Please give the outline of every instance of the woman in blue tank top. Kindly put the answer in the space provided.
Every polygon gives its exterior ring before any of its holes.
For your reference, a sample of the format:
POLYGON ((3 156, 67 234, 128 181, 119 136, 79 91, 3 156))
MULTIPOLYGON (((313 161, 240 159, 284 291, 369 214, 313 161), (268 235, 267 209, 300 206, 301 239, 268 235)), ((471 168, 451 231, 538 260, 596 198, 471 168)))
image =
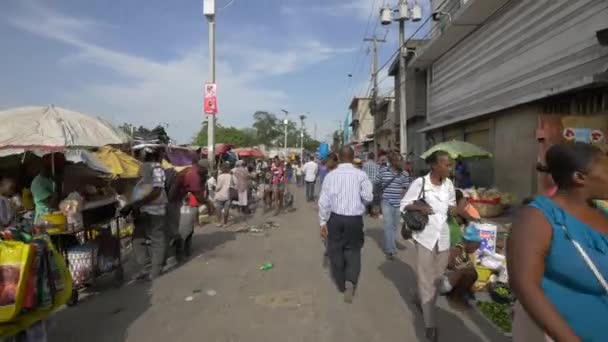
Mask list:
POLYGON ((541 332, 539 339, 530 337, 539 335, 526 335, 517 329, 519 317, 515 318, 513 336, 515 341, 535 342, 544 340, 543 334, 556 341, 586 341, 593 342, 608 341, 608 290, 606 282, 608 278, 608 217, 591 205, 591 199, 608 199, 608 157, 599 148, 583 143, 558 144, 549 149, 546 156, 546 171, 550 173, 559 190, 552 198, 540 197, 523 210, 512 230, 507 247, 510 282, 523 310, 522 315, 528 314, 531 319, 530 326, 541 332))

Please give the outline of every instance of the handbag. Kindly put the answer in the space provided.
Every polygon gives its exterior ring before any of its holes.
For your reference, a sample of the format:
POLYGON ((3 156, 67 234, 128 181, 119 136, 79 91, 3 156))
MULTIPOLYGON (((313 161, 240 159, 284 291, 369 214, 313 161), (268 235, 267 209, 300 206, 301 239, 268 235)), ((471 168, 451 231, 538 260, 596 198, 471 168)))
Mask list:
POLYGON ((232 176, 231 179, 231 181, 229 189, 229 200, 232 201, 238 201, 239 198, 237 189, 236 189, 234 180, 234 176, 232 176))
MULTIPOLYGON (((428 223, 428 215, 420 212, 421 211, 406 210, 401 214, 404 222, 402 226, 402 235, 404 235, 404 229, 405 229, 417 232, 423 231, 428 223)), ((413 204, 420 206, 429 206, 425 200, 425 179, 423 176, 422 181, 422 187, 417 200, 413 204)))

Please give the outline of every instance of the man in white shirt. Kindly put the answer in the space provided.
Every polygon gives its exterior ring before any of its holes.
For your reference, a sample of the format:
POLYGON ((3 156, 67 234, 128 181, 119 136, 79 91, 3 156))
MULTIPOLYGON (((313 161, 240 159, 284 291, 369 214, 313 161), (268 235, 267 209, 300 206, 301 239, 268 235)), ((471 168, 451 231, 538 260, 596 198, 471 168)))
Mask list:
POLYGON ((314 161, 314 157, 311 157, 309 161, 302 166, 302 171, 304 175, 304 179, 306 186, 306 196, 307 202, 314 202, 314 191, 316 180, 318 173, 318 164, 314 161))
POLYGON ((432 341, 438 341, 435 317, 435 305, 438 291, 436 285, 447 267, 449 255, 450 241, 449 227, 447 222, 449 213, 456 211, 456 204, 455 189, 449 177, 453 163, 448 153, 441 151, 437 151, 426 160, 432 171, 427 175, 414 181, 401 201, 400 206, 401 212, 408 211, 418 211, 428 215, 428 222, 423 231, 413 232, 413 238, 416 242, 418 294, 423 314, 427 338, 432 341), (420 199, 424 199, 427 205, 416 203, 420 199))
POLYGON ((354 152, 350 147, 343 147, 340 152, 340 163, 336 169, 328 174, 323 183, 319 199, 319 216, 321 228, 321 235, 327 238, 327 251, 330 262, 333 277, 339 290, 344 293, 344 300, 348 303, 352 302, 360 273, 361 261, 361 249, 364 243, 363 220, 362 216, 365 212, 366 206, 373 198, 372 184, 365 173, 353 166, 354 152))

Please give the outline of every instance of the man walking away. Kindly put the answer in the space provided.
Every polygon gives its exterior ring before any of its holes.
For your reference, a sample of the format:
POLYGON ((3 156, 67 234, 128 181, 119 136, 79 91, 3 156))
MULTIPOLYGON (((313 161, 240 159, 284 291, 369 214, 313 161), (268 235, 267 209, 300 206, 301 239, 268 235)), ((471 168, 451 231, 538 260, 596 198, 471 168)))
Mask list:
POLYGON ((393 260, 397 252, 396 243, 398 228, 400 221, 400 212, 399 207, 401 199, 405 194, 411 183, 410 175, 402 169, 402 158, 397 152, 391 152, 389 156, 390 166, 381 168, 377 175, 375 181, 381 201, 384 224, 384 251, 388 260, 393 260))
POLYGON ((311 157, 309 161, 305 163, 302 170, 304 174, 304 180, 306 184, 306 196, 307 202, 314 202, 314 190, 317 176, 319 168, 317 164, 314 160, 314 157, 311 157))
POLYGON ((328 254, 333 276, 339 290, 344 293, 344 300, 348 303, 352 302, 354 294, 358 281, 361 265, 361 249, 364 243, 363 216, 366 204, 372 201, 373 197, 372 184, 364 172, 353 167, 354 151, 349 147, 342 147, 339 157, 341 164, 333 171, 327 175, 323 184, 319 200, 319 216, 322 236, 327 237, 328 243, 328 254))
POLYGON ((185 237, 181 237, 179 229, 181 216, 181 207, 186 204, 195 207, 190 209, 198 212, 198 205, 190 203, 188 197, 190 193, 195 197, 197 204, 203 204, 207 202, 205 198, 204 188, 204 184, 206 184, 209 164, 207 160, 202 159, 194 162, 191 166, 176 175, 176 179, 168 187, 168 197, 169 203, 167 209, 167 226, 168 237, 171 246, 175 247, 175 254, 177 261, 181 261, 185 255, 189 257, 192 233, 185 237))

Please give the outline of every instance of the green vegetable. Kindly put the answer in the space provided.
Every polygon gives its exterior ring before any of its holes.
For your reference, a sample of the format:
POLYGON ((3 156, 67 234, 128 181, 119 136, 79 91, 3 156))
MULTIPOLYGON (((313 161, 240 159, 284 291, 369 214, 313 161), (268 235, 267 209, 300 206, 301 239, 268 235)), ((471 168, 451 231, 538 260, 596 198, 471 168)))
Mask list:
POLYGON ((511 332, 512 326, 510 311, 510 306, 505 304, 501 304, 493 302, 478 302, 477 305, 482 314, 489 319, 501 329, 506 332, 511 332))
POLYGON ((505 297, 510 295, 510 291, 506 288, 502 287, 499 287, 495 289, 495 292, 502 296, 506 296, 505 297))

